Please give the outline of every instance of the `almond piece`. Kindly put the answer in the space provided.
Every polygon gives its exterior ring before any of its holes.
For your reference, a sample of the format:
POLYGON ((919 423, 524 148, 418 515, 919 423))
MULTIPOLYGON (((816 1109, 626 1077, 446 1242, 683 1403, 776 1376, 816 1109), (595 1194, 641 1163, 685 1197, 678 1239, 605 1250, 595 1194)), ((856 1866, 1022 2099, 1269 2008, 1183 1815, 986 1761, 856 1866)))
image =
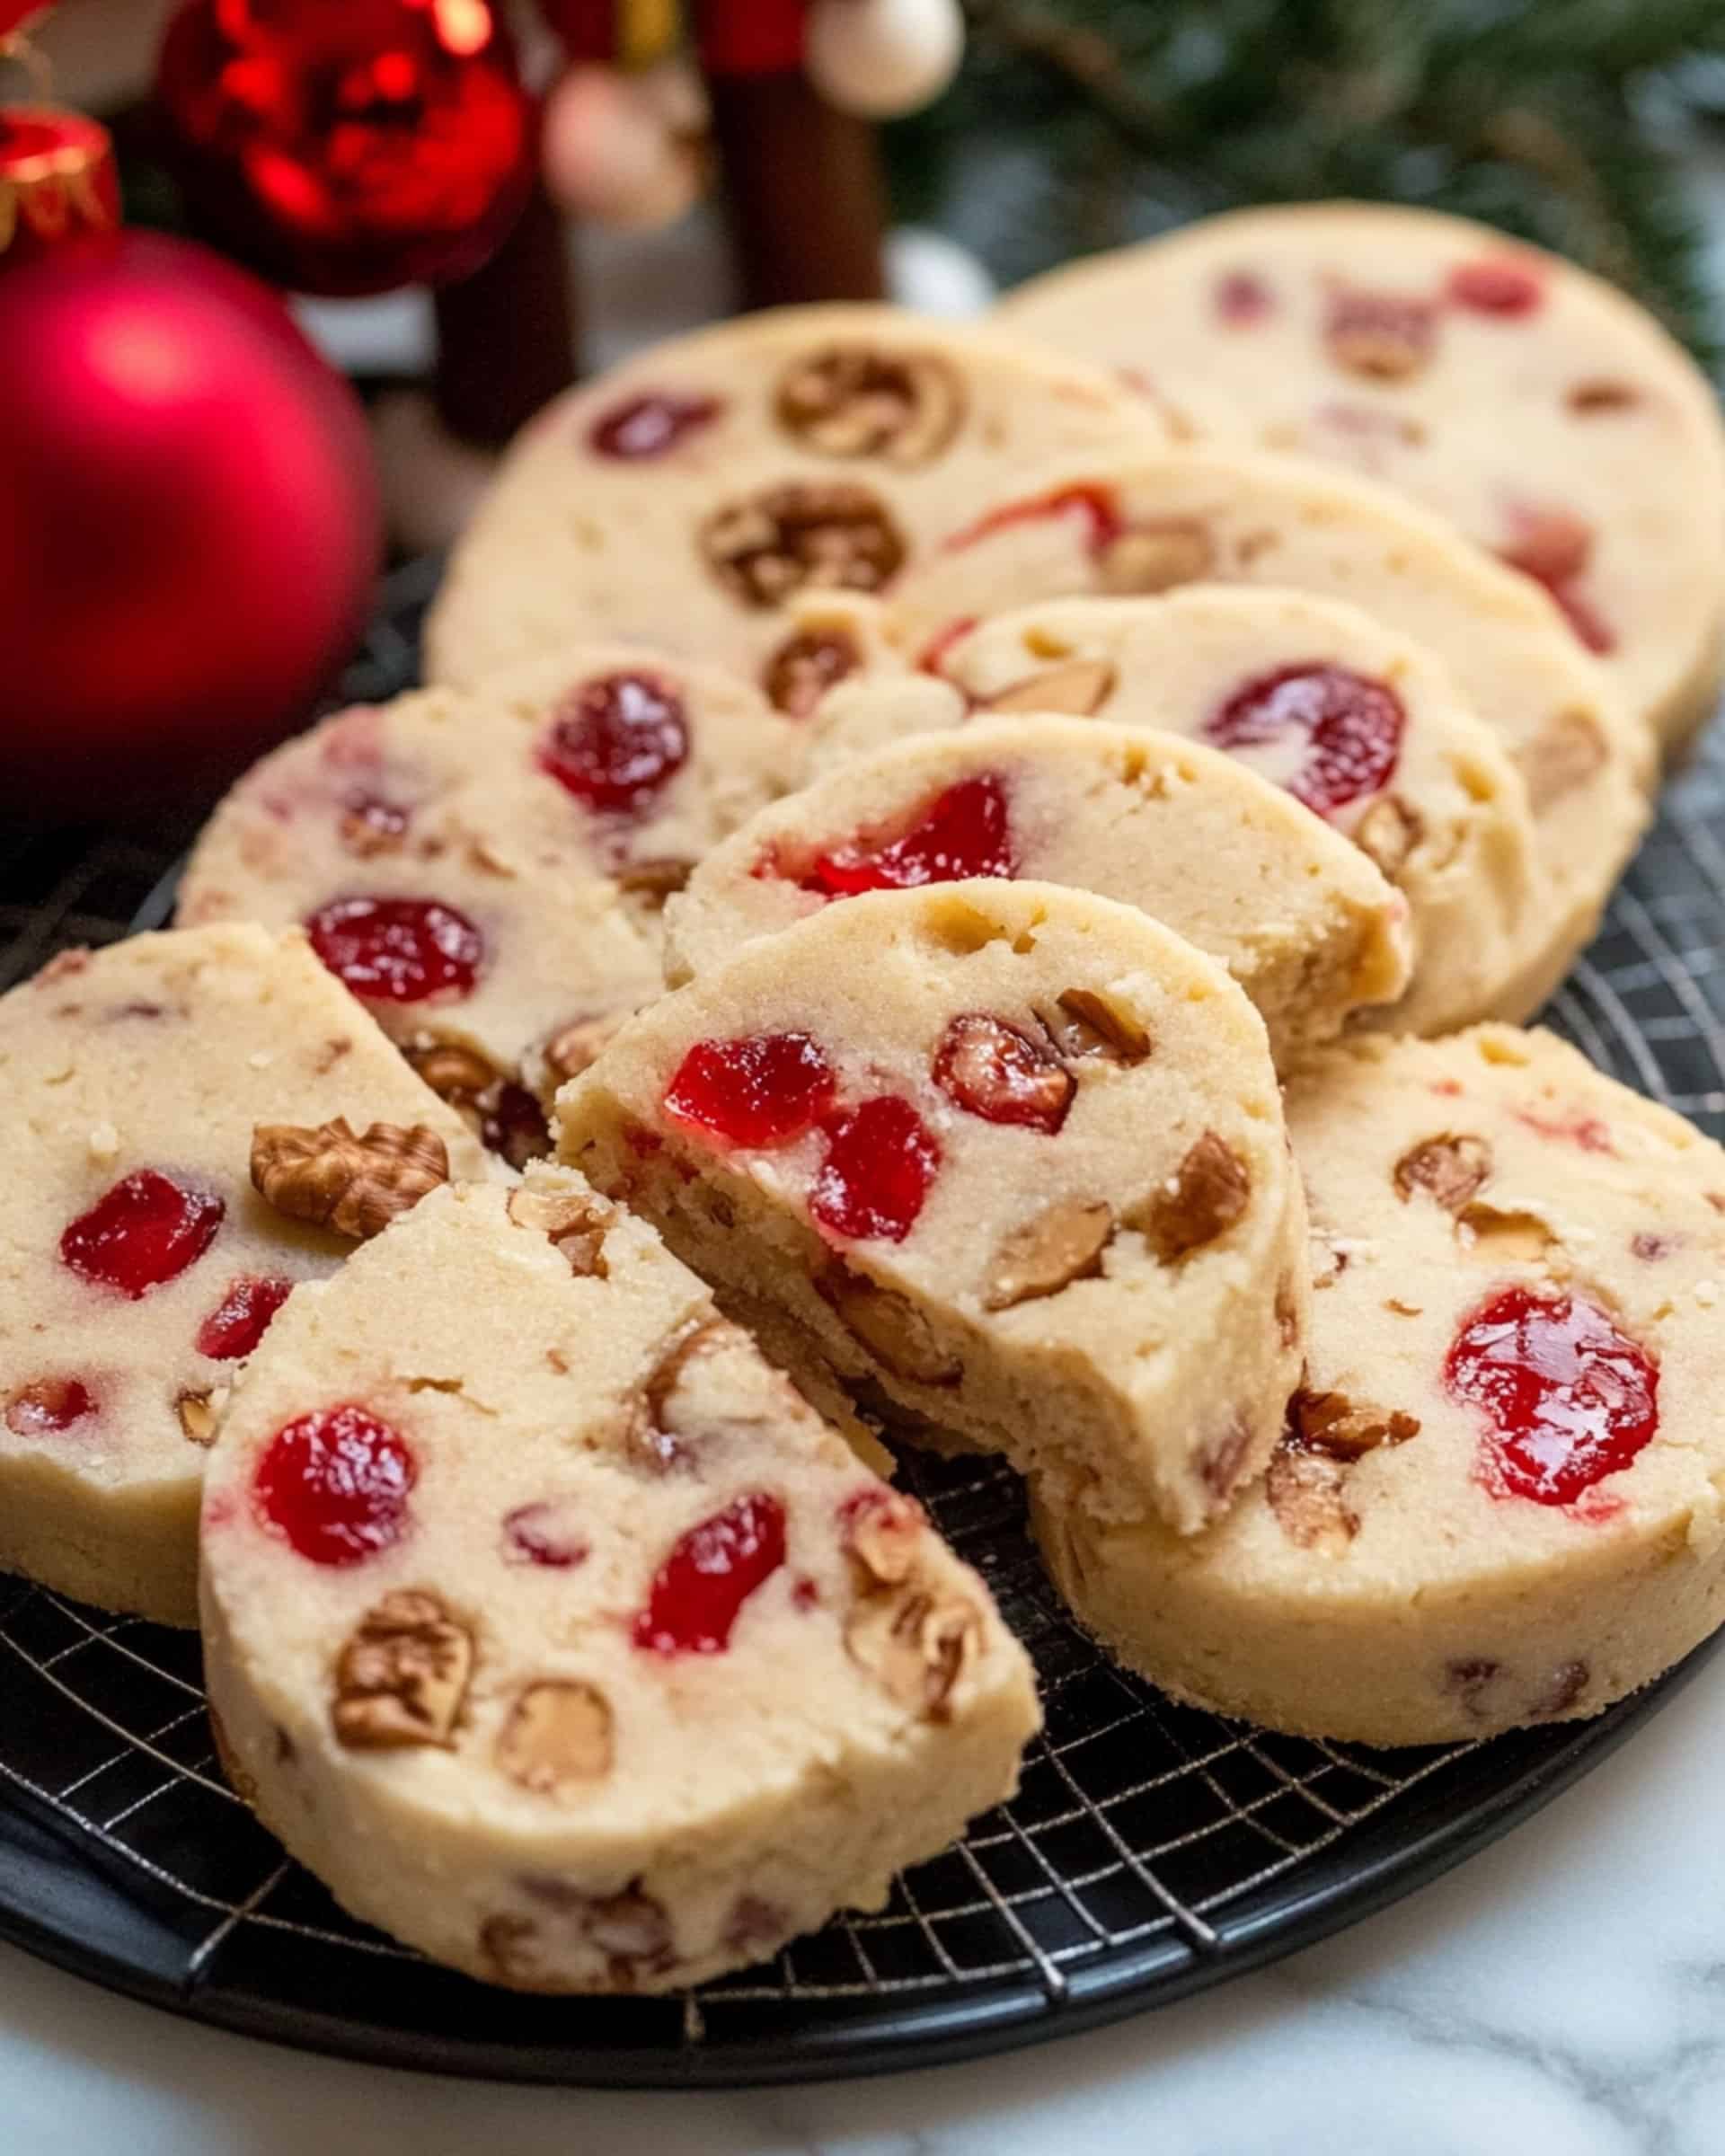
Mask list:
POLYGON ((1117 670, 1109 661, 1097 659, 1075 659, 1022 679, 986 701, 978 708, 991 713, 1057 713, 1085 716, 1099 713, 1112 694, 1117 683, 1117 670))
POLYGON ((614 1755, 613 1713, 604 1695, 594 1685, 579 1680, 544 1680, 527 1684, 518 1694, 497 1740, 496 1755, 500 1771, 535 1794, 556 1797, 571 1794, 605 1779, 611 1770, 614 1755))
POLYGON ((1452 1214, 1459 1212, 1492 1175, 1494 1164, 1491 1148, 1484 1138, 1470 1134, 1443 1133, 1410 1147, 1396 1162, 1392 1175, 1396 1194, 1405 1204, 1418 1192, 1452 1214))
POLYGON ((986 1309, 1004 1310, 1028 1300, 1053 1295, 1077 1280, 1101 1273, 1102 1254, 1114 1231, 1113 1213, 1107 1202, 1068 1199, 1056 1202, 1009 1233, 998 1247, 988 1274, 983 1299, 986 1309))
POLYGON ((908 1382, 932 1386, 950 1386, 960 1381, 963 1367, 955 1356, 940 1347, 927 1317, 905 1295, 880 1286, 850 1268, 836 1263, 816 1280, 817 1290, 855 1339, 891 1374, 908 1382))
POLYGON ((615 1218, 615 1209, 596 1197, 575 1193, 543 1193, 521 1187, 511 1192, 507 1206, 508 1217, 517 1224, 543 1233, 566 1259, 575 1274, 583 1277, 608 1277, 603 1250, 606 1232, 615 1218))
POLYGON ((1126 1224, 1140 1230, 1162 1263, 1175 1263, 1219 1237, 1245 1214, 1250 1197, 1250 1176, 1243 1159, 1216 1133, 1208 1129, 1189 1149, 1172 1177, 1126 1224))
POLYGON ((1133 1065, 1146 1059, 1154 1047, 1151 1033, 1135 1016, 1091 990, 1070 989, 1058 995, 1057 1013, 1052 1017, 1037 1013, 1056 1047, 1066 1055, 1133 1065))

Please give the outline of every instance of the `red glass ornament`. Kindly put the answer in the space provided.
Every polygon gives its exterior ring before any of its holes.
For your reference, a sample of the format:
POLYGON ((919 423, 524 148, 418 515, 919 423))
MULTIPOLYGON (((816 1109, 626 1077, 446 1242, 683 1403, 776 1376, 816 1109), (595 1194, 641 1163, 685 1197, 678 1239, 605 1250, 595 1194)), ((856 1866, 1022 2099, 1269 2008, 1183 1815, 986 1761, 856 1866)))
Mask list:
MULTIPOLYGON (((0 106, 0 264, 18 265, 55 251, 106 244, 119 225, 119 203, 111 143, 106 129, 84 116, 51 108, 0 106)), ((0 5, 0 38, 5 35, 4 7, 0 5)))
POLYGON ((703 68, 715 76, 749 76, 801 70, 803 59, 808 0, 695 0, 695 20, 700 55, 703 68))
POLYGON ((225 249, 287 286, 330 295, 357 295, 465 278, 490 259, 519 215, 531 188, 535 160, 533 107, 518 78, 513 49, 491 0, 187 0, 170 25, 158 67, 157 94, 175 133, 185 187, 199 217, 225 249))
POLYGON ((751 1492, 695 1525, 680 1538, 652 1581, 648 1606, 638 1614, 633 1631, 635 1646, 667 1656, 686 1653, 714 1654, 725 1651, 744 1603, 785 1560, 785 1517, 783 1504, 770 1494, 751 1492))
POLYGON ((65 251, 0 272, 0 800, 24 801, 36 817, 56 811, 111 817, 184 801, 233 774, 305 714, 356 638, 368 605, 381 535, 378 499, 364 418, 351 392, 307 344, 274 294, 206 250, 154 234, 120 232, 102 252, 65 251))

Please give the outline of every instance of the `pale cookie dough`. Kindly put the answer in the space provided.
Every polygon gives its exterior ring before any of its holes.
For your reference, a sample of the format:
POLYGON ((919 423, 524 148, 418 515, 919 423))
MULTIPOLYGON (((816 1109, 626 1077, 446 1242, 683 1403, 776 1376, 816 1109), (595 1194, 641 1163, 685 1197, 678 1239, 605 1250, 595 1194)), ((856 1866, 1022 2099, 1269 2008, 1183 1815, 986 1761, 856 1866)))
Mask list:
POLYGON ((1473 222, 1410 208, 1333 203, 1245 210, 1197 223, 1166 238, 1057 271, 1008 296, 999 312, 1011 327, 1079 356, 1119 366, 1179 429, 1219 442, 1296 451, 1369 473, 1406 490, 1554 592, 1579 641, 1598 655, 1630 708, 1674 745, 1709 716, 1719 690, 1725 584, 1725 442, 1714 393, 1691 359, 1647 313, 1600 279, 1473 222))
MULTIPOLYGON (((0 1118, 9 1169, 0 1190, 0 1565, 81 1600, 180 1625, 196 1622, 196 1524, 207 1447, 235 1371, 296 1283, 334 1270, 359 1233, 439 1174, 485 1175, 488 1157, 459 1118, 423 1087, 359 1006, 318 965, 301 938, 237 924, 138 937, 95 953, 70 950, 0 1000, 0 1118), (283 1214, 253 1189, 250 1165, 258 1125, 313 1132, 341 1118, 359 1144, 354 1217, 343 1210, 337 1233, 283 1214)), ((324 1187, 331 1206, 343 1193, 339 1177, 324 1187)))
POLYGON ((746 817, 795 782, 800 731, 729 673, 624 645, 586 645, 516 668, 472 694, 438 689, 341 713, 263 759, 231 791, 199 842, 181 891, 182 923, 234 917, 306 924, 315 946, 438 1089, 481 1119, 516 1164, 545 1144, 543 1101, 592 1054, 609 1028, 659 991, 661 906, 700 857, 746 817))
POLYGON ((1224 963, 1264 1018, 1278 1067, 1286 1070, 1306 1047, 1338 1035, 1352 1012, 1394 1002, 1410 975, 1407 907, 1367 859, 1279 791, 1229 757, 1175 737, 1098 720, 1025 715, 989 720, 887 746, 761 812, 716 850, 666 911, 667 976, 675 985, 722 962, 739 947, 868 889, 924 885, 976 874, 1064 883, 1139 907, 1224 963))
POLYGON ((845 754, 910 730, 1054 708, 1204 738, 1281 785, 1367 853, 1405 897, 1417 963, 1408 993, 1363 1021, 1390 1030, 1442 1033, 1487 1015, 1526 1016, 1502 1009, 1508 985, 1551 969, 1552 918, 1542 908, 1535 830, 1521 775, 1432 654, 1347 604, 1281 589, 1194 585, 1157 598, 1056 600, 990 618, 941 654, 938 676, 964 693, 961 708, 938 699, 928 676, 837 687, 814 720, 813 766, 827 769, 845 754))
POLYGON ((1267 1479, 1201 1539, 1106 1526, 1058 1502, 1037 1507, 1038 1533, 1053 1575, 1075 1610, 1126 1663, 1184 1699, 1295 1733, 1394 1745, 1463 1739, 1536 1721, 1591 1716, 1675 1663, 1725 1618, 1725 1152, 1688 1124, 1603 1076, 1552 1036, 1488 1026, 1439 1043, 1369 1040, 1322 1053, 1290 1088, 1287 1120, 1312 1207, 1314 1288, 1307 1374, 1267 1479))
POLYGON ((956 517, 945 545, 897 587, 891 601, 896 641, 916 663, 932 667, 979 619, 1033 602, 1070 595, 1143 596, 1199 581, 1279 587, 1349 601, 1437 655, 1472 708, 1499 738, 1523 774, 1540 840, 1541 911, 1550 932, 1535 963, 1506 986, 1495 1016, 1526 1014, 1547 996, 1591 932, 1649 816, 1641 787, 1650 770, 1650 742, 1536 585, 1489 560, 1429 511, 1370 482, 1291 457, 1190 448, 1110 469, 1096 462, 1049 475, 966 523, 956 517))
POLYGON ((1010 1797, 1039 1716, 1030 1668, 978 1577, 951 1556, 916 1505, 871 1476, 652 1233, 565 1171, 539 1166, 514 1193, 474 1186, 439 1193, 325 1286, 296 1298, 236 1391, 211 1461, 203 1513, 202 1618, 211 1714, 230 1779, 289 1849, 357 1915, 484 1981, 538 1992, 664 1992, 765 1957, 842 1906, 880 1906, 898 1868, 940 1851, 974 1815, 1010 1797))
POLYGON ((427 632, 432 678, 472 685, 514 660, 602 634, 732 664, 785 711, 799 715, 859 657, 846 638, 795 633, 784 611, 800 594, 880 591, 969 511, 1015 485, 1025 469, 1058 456, 1144 455, 1170 439, 1161 418, 1107 372, 1064 360, 1000 333, 940 325, 888 307, 831 305, 759 313, 657 346, 553 403, 523 434, 456 551, 427 632))
POLYGON ((744 949, 632 1021, 558 1100, 561 1156, 648 1216, 717 1290, 778 1305, 793 1375, 807 1365, 1045 1476, 1074 1506, 1127 1519, 1154 1510, 1181 1533, 1199 1529, 1266 1461, 1298 1370, 1306 1294, 1304 1214, 1262 1021, 1219 964, 1135 909, 1053 884, 979 879, 854 897, 744 949))

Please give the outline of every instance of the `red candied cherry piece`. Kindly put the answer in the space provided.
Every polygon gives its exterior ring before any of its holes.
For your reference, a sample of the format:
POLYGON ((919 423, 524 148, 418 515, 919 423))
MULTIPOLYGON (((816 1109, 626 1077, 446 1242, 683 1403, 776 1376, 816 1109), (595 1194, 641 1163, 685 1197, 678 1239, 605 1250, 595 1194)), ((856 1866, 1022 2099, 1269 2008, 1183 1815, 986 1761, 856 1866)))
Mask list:
POLYGON ((1024 1127, 1052 1135, 1063 1127, 1076 1089, 1072 1074, 1050 1047, 1008 1022, 983 1013, 966 1013, 952 1019, 942 1038, 931 1066, 933 1082, 958 1107, 990 1123, 1024 1127))
POLYGON ((225 1202, 213 1193, 189 1188, 155 1170, 140 1170, 126 1177, 65 1230, 58 1245, 62 1262, 83 1277, 136 1300, 178 1277, 205 1254, 225 1218, 225 1202))
POLYGON ((979 617, 973 615, 960 616, 947 623, 932 636, 916 661, 916 670, 942 679, 944 664, 948 653, 978 625, 979 617))
POLYGON ((37 1381, 16 1391, 5 1405, 4 1422, 13 1433, 25 1437, 61 1433, 95 1412, 96 1401, 85 1383, 75 1378, 58 1377, 37 1381))
POLYGON ((1543 1298, 1524 1286, 1511 1286, 1486 1301, 1459 1328, 1446 1361, 1446 1386, 1452 1397, 1485 1411, 1487 1476, 1495 1494, 1521 1496, 1549 1506, 1570 1505, 1606 1477, 1627 1468, 1657 1432, 1659 1366, 1641 1347, 1621 1331, 1604 1310, 1580 1295, 1543 1298))
POLYGON ((259 1460, 253 1480, 254 1504, 261 1522, 308 1560, 329 1567, 349 1567, 394 1545, 407 1528, 407 1498, 417 1480, 417 1462, 402 1435, 362 1406, 349 1403, 305 1415, 277 1431, 259 1460))
POLYGON ((408 1003, 441 996, 454 1000, 473 993, 485 956, 483 937, 462 912, 438 900, 356 896, 333 900, 310 915, 305 923, 314 949, 322 962, 356 995, 376 1001, 408 1003))
POLYGON ((912 888, 973 877, 1011 879, 1019 867, 1011 831, 1006 788, 999 774, 986 773, 957 782, 937 797, 909 828, 892 840, 871 844, 858 841, 818 857, 803 887, 834 897, 884 889, 912 888))
POLYGON ((566 700, 539 750, 539 766, 588 808, 610 815, 640 815, 686 764, 689 751, 689 731, 682 698, 665 683, 644 674, 623 673, 584 683, 566 700))
POLYGON ((239 1276, 229 1283, 221 1303, 203 1321, 194 1342, 199 1354, 216 1360, 235 1360, 252 1354, 294 1286, 292 1280, 276 1277, 239 1276))
POLYGON ((1274 308, 1273 296, 1265 281, 1253 272, 1234 270, 1217 278, 1212 288, 1212 305, 1218 320, 1231 327, 1248 326, 1266 319, 1274 308))
POLYGON ((672 1118, 736 1146, 765 1147, 787 1143, 818 1122, 831 1107, 836 1087, 834 1074, 820 1046, 806 1032, 791 1031, 698 1041, 686 1053, 663 1098, 664 1109, 672 1118))
POLYGON ((1539 583, 1557 605, 1583 647, 1600 656, 1616 649, 1615 632, 1576 586, 1590 564, 1596 534, 1590 522, 1570 510, 1517 508, 1512 512, 1513 539, 1499 550, 1499 559, 1539 583))
POLYGON ((636 1617, 632 1635, 636 1646, 662 1655, 722 1653, 745 1602, 785 1562, 785 1516, 783 1503, 768 1493, 746 1494, 686 1532, 676 1543, 651 1583, 647 1606, 636 1617))
POLYGON ((507 1560, 555 1568, 570 1568, 585 1562, 590 1552, 589 1544, 579 1527, 573 1507, 568 1501, 539 1500, 514 1508, 503 1520, 507 1560))
POLYGON ((908 1100, 883 1094, 829 1118, 824 1125, 825 1149, 809 1202, 816 1220, 834 1235, 854 1241, 875 1238, 902 1242, 917 1219, 942 1161, 940 1146, 908 1100))
POLYGON ((1448 296, 1455 304, 1479 313, 1506 318, 1523 317, 1536 309, 1544 297, 1544 280, 1535 269, 1509 256, 1487 256, 1459 264, 1451 271, 1447 282, 1448 296))
POLYGON ((646 461, 663 456, 717 420, 724 406, 715 397, 666 392, 641 393, 608 409, 593 421, 587 437, 593 453, 616 461, 646 461))
POLYGON ((1405 707, 1389 685, 1337 666, 1314 663, 1287 667, 1244 685, 1212 716, 1206 729, 1209 739, 1225 749, 1271 743, 1293 728, 1306 732, 1309 744, 1305 757, 1286 789, 1318 814, 1328 814, 1386 785, 1397 766, 1406 720, 1405 707))
POLYGON ((1092 483, 1079 482, 995 508, 944 541, 944 552, 959 552, 1000 532, 1024 525, 1071 517, 1084 526, 1087 551, 1101 557, 1123 535, 1127 525, 1113 490, 1092 483))

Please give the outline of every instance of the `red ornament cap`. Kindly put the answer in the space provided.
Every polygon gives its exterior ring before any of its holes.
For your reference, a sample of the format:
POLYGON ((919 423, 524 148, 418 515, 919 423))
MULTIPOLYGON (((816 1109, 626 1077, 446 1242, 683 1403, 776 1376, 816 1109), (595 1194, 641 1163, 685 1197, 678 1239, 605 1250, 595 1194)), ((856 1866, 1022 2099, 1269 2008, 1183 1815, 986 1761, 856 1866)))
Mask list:
POLYGON ((104 241, 119 227, 119 202, 111 141, 105 128, 84 116, 50 107, 0 106, 0 262, 13 264, 65 246, 104 241))

